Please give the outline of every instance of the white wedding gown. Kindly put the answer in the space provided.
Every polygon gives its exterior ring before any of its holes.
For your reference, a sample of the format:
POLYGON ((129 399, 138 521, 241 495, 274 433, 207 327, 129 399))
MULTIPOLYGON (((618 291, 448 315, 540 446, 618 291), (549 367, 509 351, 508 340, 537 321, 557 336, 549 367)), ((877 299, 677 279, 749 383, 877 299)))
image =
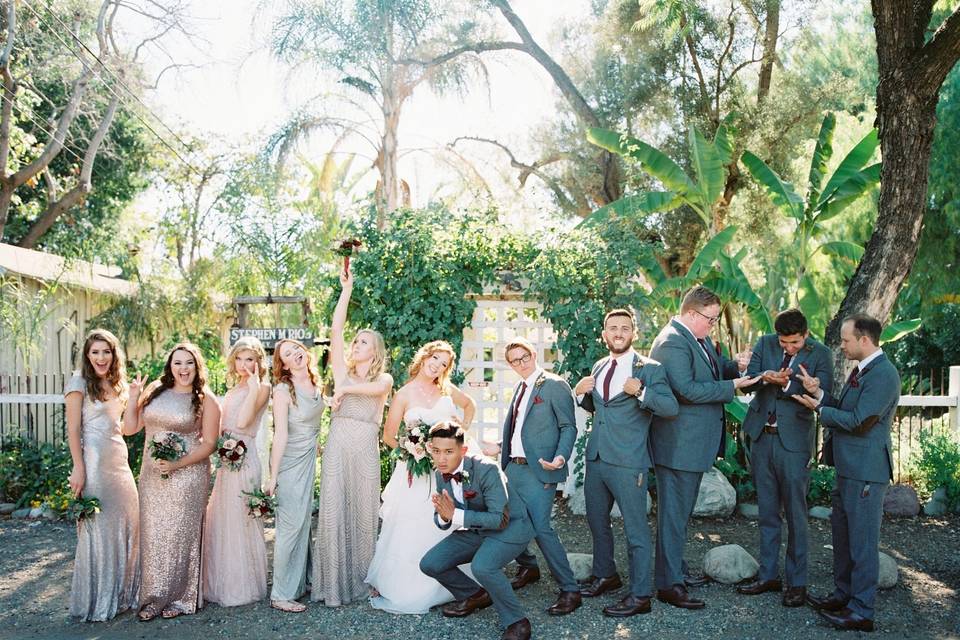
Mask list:
MULTIPOLYGON (((375 608, 398 614, 425 614, 431 607, 454 600, 452 594, 438 582, 420 571, 419 562, 426 552, 452 532, 439 529, 433 519, 434 509, 430 498, 436 487, 432 476, 420 477, 414 476, 410 484, 406 464, 398 463, 383 493, 380 514, 382 523, 374 555, 365 581, 379 592, 379 596, 370 598, 371 605, 375 608)), ((459 419, 458 411, 450 396, 442 396, 432 408, 414 407, 405 412, 404 421, 418 420, 429 425, 452 418, 459 419)), ((471 454, 480 451, 475 442, 468 442, 471 454)))

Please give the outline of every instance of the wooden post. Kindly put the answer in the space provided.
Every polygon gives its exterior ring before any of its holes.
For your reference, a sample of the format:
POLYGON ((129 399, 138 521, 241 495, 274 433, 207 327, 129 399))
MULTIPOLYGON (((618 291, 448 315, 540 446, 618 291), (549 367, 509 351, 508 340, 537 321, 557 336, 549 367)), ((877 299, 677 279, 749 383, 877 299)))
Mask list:
POLYGON ((948 396, 955 399, 949 409, 949 416, 950 430, 955 436, 960 437, 960 409, 957 408, 960 403, 960 373, 960 365, 949 366, 948 396))

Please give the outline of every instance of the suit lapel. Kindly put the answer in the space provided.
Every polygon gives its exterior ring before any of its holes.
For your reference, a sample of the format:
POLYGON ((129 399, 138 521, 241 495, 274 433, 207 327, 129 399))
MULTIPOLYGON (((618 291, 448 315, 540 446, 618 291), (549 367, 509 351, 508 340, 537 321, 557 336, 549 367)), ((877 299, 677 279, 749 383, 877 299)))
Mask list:
MULTIPOLYGON (((638 353, 634 352, 632 361, 631 366, 631 377, 639 379, 640 377, 640 369, 642 369, 642 363, 640 363, 640 367, 638 369, 638 364, 640 361, 640 357, 638 353)), ((612 402, 620 397, 625 395, 624 390, 609 399, 608 404, 612 402)))
MULTIPOLYGON (((677 330, 687 341, 690 347, 707 365, 712 376, 716 379, 716 376, 712 360, 689 330, 675 319, 671 321, 677 330)), ((709 338, 704 339, 709 341, 709 338)), ((711 345, 708 342, 708 347, 711 345)))
MULTIPOLYGON (((463 464, 463 473, 466 474, 468 479, 464 482, 461 482, 462 493, 464 494, 461 508, 465 508, 469 506, 469 500, 465 497, 466 488, 472 485, 475 478, 474 477, 475 466, 473 457, 465 457, 463 464)), ((455 498, 455 503, 457 502, 455 498)))
POLYGON ((530 395, 527 401, 527 404, 523 414, 525 422, 535 403, 535 398, 539 398, 542 386, 540 382, 544 379, 545 372, 541 372, 535 381, 532 387, 529 391, 530 395))
MULTIPOLYGON (((880 360, 885 359, 885 354, 881 354, 869 362, 857 375, 858 386, 862 380, 880 360)), ((844 385, 839 400, 841 402, 848 391, 851 387, 848 380, 844 385)))

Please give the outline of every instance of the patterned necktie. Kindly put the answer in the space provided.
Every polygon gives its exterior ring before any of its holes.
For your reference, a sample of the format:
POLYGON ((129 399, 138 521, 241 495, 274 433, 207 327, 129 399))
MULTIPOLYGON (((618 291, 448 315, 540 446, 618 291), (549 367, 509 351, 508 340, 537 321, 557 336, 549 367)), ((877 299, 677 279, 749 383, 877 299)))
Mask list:
POLYGON ((617 359, 611 359, 611 364, 604 379, 603 386, 603 396, 604 402, 608 402, 610 395, 610 387, 611 381, 617 366, 617 359))
POLYGON ((699 338, 697 340, 700 345, 703 349, 711 366, 715 376, 719 379, 720 375, 717 363, 711 355, 706 343, 705 339, 699 338))

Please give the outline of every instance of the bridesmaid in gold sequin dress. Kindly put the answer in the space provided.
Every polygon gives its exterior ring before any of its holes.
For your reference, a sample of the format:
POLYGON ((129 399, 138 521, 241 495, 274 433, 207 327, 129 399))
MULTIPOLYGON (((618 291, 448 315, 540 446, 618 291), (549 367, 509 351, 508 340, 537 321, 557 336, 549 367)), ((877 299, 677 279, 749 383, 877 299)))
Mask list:
POLYGON ((272 371, 276 383, 273 394, 274 435, 270 461, 271 475, 265 492, 276 495, 278 504, 275 514, 275 536, 271 597, 271 607, 287 612, 303 612, 306 606, 296 601, 305 594, 310 545, 310 530, 316 469, 317 441, 323 405, 318 375, 315 369, 313 356, 300 342, 282 339, 275 346, 272 371))
POLYGON ((79 521, 75 564, 70 602, 70 613, 84 621, 105 621, 126 610, 136 606, 139 583, 139 503, 136 485, 128 463, 127 448, 121 434, 120 420, 127 394, 124 355, 115 336, 107 330, 96 329, 87 334, 82 352, 80 370, 65 387, 65 409, 69 443, 74 465, 68 482, 75 496, 96 497, 100 502, 100 513, 79 521))
POLYGON ((262 478, 256 443, 269 397, 270 385, 261 383, 266 370, 266 356, 261 342, 254 337, 244 337, 235 343, 227 356, 228 382, 234 384, 223 398, 221 434, 229 433, 245 443, 247 450, 240 468, 235 470, 222 465, 216 472, 216 479, 207 509, 204 530, 203 575, 203 595, 205 600, 224 606, 239 606, 264 599, 267 594, 267 561, 262 518, 250 517, 243 492, 250 492, 260 487, 262 478))
POLYGON ((343 270, 340 277, 342 289, 331 323, 331 347, 330 359, 335 385, 330 429, 322 457, 319 512, 314 544, 311 600, 324 602, 327 606, 338 606, 368 597, 368 588, 365 579, 375 549, 379 518, 380 492, 379 436, 384 404, 393 382, 392 377, 385 372, 386 352, 382 336, 369 328, 359 331, 351 344, 349 356, 345 354, 343 333, 353 284, 352 273, 343 270))
POLYGON ((175 345, 167 359, 161 379, 141 392, 144 382, 139 375, 130 385, 130 404, 138 408, 124 415, 124 432, 130 434, 146 429, 146 440, 139 482, 141 509, 140 514, 141 556, 140 619, 146 621, 161 614, 165 619, 193 613, 202 605, 201 578, 201 539, 210 478, 209 457, 214 449, 219 430, 220 410, 213 394, 206 385, 207 373, 199 348, 189 342, 175 345), (156 434, 177 433, 187 443, 187 453, 176 461, 154 460, 151 455, 149 443, 156 434))

